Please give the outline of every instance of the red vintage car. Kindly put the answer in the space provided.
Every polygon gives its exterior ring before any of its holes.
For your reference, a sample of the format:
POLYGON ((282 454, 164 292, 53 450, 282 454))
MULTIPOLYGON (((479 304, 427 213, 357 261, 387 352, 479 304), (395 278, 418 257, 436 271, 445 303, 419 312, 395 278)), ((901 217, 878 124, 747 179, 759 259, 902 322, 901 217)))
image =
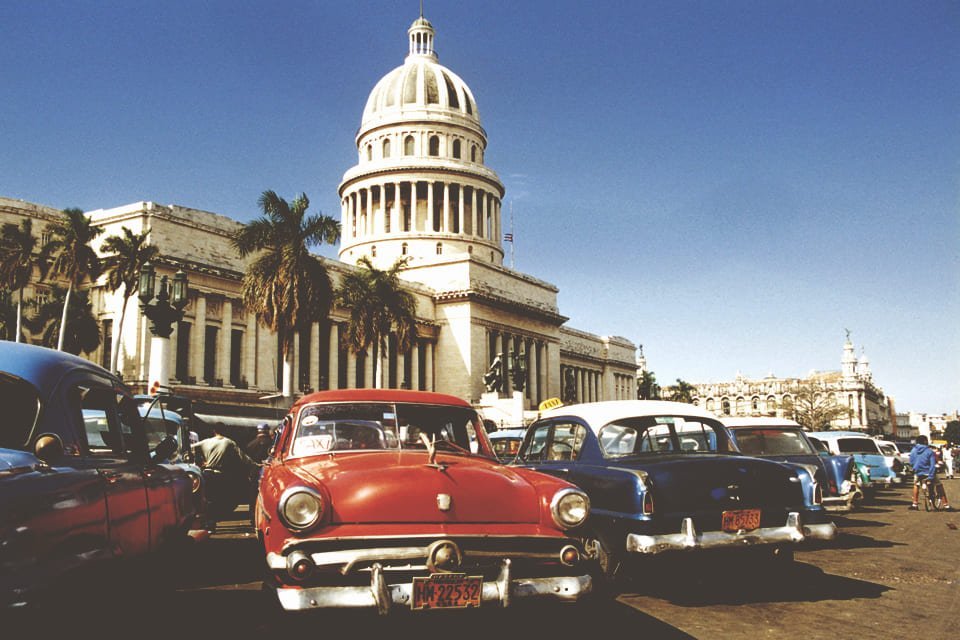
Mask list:
POLYGON ((297 402, 286 417, 262 476, 256 510, 257 533, 263 544, 269 573, 264 586, 275 591, 283 609, 372 608, 385 615, 393 608, 424 610, 508 605, 515 600, 542 598, 571 602, 590 592, 592 583, 576 533, 590 513, 587 495, 567 482, 530 470, 508 467, 498 462, 476 411, 461 399, 438 393, 390 390, 338 390, 309 394, 297 402))

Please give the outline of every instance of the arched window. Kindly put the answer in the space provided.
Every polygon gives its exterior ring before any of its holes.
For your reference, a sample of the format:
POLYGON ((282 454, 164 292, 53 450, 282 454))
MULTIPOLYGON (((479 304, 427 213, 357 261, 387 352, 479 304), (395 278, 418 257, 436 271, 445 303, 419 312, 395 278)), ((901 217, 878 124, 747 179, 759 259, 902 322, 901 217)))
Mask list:
POLYGON ((471 149, 471 162, 476 162, 477 152, 476 146, 472 144, 471 149))
POLYGON ((453 157, 457 159, 461 159, 461 141, 457 138, 453 143, 453 157))
POLYGON ((743 415, 745 411, 746 406, 744 397, 740 396, 736 400, 736 409, 737 415, 743 415))
POLYGON ((777 402, 775 396, 771 395, 767 397, 766 404, 766 410, 768 414, 773 415, 776 413, 777 407, 777 402))
POLYGON ((406 243, 402 243, 401 250, 401 254, 404 256, 408 255, 408 244, 406 243))
POLYGON ((438 136, 434 135, 429 137, 429 156, 439 156, 439 147, 440 141, 438 136))
POLYGON ((383 158, 388 158, 391 154, 391 146, 390 139, 384 139, 382 147, 382 154, 383 158))
POLYGON ((436 245, 436 254, 438 255, 442 255, 442 243, 439 243, 439 241, 436 245))
POLYGON ((368 144, 366 148, 366 152, 367 158, 368 161, 372 160, 373 156, 373 149, 372 144, 368 144))
POLYGON ((731 410, 730 402, 728 398, 723 398, 721 402, 722 414, 725 415, 730 415, 730 408, 731 410))
POLYGON ((414 149, 415 143, 413 135, 407 135, 404 140, 404 155, 409 156, 414 154, 414 149))
POLYGON ((754 413, 759 411, 759 397, 754 396, 751 401, 751 409, 754 413))
POLYGON ((469 246, 468 247, 468 254, 472 254, 473 252, 474 247, 471 245, 469 246))
POLYGON ((377 253, 377 249, 375 244, 371 248, 371 257, 376 257, 377 253))
POLYGON ((713 411, 715 403, 713 398, 707 398, 705 406, 706 410, 711 411, 713 411))

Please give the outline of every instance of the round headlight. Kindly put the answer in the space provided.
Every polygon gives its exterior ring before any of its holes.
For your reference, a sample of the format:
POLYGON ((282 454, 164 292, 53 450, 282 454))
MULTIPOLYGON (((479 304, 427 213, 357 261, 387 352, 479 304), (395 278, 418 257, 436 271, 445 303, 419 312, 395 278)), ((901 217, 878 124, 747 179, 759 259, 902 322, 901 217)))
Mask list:
POLYGON ((555 494, 551 502, 551 512, 556 523, 563 528, 571 528, 581 525, 587 518, 590 506, 588 496, 581 491, 570 487, 559 491, 555 494))
POLYGON ((291 530, 300 531, 308 529, 317 523, 322 516, 324 504, 323 499, 316 491, 305 487, 293 487, 285 491, 280 500, 278 510, 281 520, 291 530))

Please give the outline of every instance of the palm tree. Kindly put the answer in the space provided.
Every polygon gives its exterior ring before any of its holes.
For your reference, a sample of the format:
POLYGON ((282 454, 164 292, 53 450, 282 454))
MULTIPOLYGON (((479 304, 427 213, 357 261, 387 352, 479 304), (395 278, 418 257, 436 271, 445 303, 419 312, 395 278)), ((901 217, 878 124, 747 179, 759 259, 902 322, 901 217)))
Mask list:
POLYGON ((669 387, 670 393, 670 400, 677 402, 691 403, 696 393, 696 388, 691 384, 677 377, 676 384, 669 387))
POLYGON ((0 232, 0 283, 9 290, 17 292, 16 326, 14 336, 15 341, 19 343, 22 333, 23 290, 30 281, 37 260, 35 253, 38 248, 37 238, 32 234, 32 220, 28 218, 21 221, 19 226, 13 223, 4 223, 0 232))
POLYGON ((138 290, 140 272, 144 264, 154 259, 159 252, 156 246, 147 244, 150 228, 145 229, 140 234, 136 234, 126 227, 122 227, 122 235, 113 235, 104 240, 101 250, 108 254, 104 260, 108 288, 114 292, 123 287, 123 303, 116 333, 118 337, 116 349, 112 349, 111 354, 110 371, 117 371, 117 365, 124 321, 128 301, 138 290))
POLYGON ((13 304, 10 298, 9 292, 3 291, 0 295, 0 339, 7 340, 12 340, 14 331, 20 323, 20 318, 17 305, 13 304))
POLYGON ((68 286, 64 300, 57 344, 57 350, 63 350, 67 326, 68 309, 74 288, 78 286, 87 278, 95 279, 100 273, 101 267, 99 258, 90 243, 103 232, 103 228, 92 225, 90 220, 80 209, 70 208, 63 210, 65 219, 48 224, 47 228, 52 238, 41 250, 41 260, 50 260, 50 270, 68 281, 68 286))
POLYGON ((260 253, 249 267, 242 281, 243 302, 265 325, 278 334, 283 358, 282 396, 291 396, 293 337, 295 333, 328 316, 333 296, 329 275, 322 261, 309 253, 309 247, 324 243, 335 244, 340 238, 340 225, 334 218, 320 214, 307 216, 309 200, 303 192, 289 204, 274 191, 263 191, 258 201, 263 215, 247 224, 234 235, 233 242, 242 257, 255 253, 260 253))
POLYGON ((61 350, 77 355, 81 353, 91 353, 99 347, 101 340, 99 326, 93 313, 88 290, 77 290, 70 298, 69 303, 64 302, 69 291, 54 285, 50 300, 39 306, 35 317, 27 319, 26 323, 32 334, 39 337, 43 346, 51 347, 62 342, 61 350), (62 332, 62 308, 67 307, 67 332, 62 332))
POLYGON ((382 387, 382 358, 378 355, 385 352, 391 328, 395 327, 398 350, 405 353, 412 345, 416 330, 416 298, 401 286, 398 273, 406 264, 407 258, 398 259, 387 271, 377 269, 366 256, 357 261, 361 268, 345 275, 336 294, 337 304, 350 311, 350 319, 343 339, 354 353, 365 353, 372 343, 376 349, 375 388, 382 387))

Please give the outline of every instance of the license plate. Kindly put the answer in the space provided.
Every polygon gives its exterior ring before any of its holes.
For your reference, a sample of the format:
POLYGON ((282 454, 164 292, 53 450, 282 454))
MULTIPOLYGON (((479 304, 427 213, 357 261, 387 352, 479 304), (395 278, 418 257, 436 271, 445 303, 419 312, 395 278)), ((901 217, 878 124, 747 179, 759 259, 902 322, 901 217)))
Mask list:
POLYGON ((413 595, 411 602, 411 608, 415 610, 479 607, 481 602, 482 588, 482 576, 468 576, 464 574, 438 573, 427 577, 414 577, 412 585, 413 595))
POLYGON ((722 514, 722 530, 726 532, 736 532, 740 530, 749 531, 759 528, 760 524, 761 510, 757 509, 725 511, 722 514))

